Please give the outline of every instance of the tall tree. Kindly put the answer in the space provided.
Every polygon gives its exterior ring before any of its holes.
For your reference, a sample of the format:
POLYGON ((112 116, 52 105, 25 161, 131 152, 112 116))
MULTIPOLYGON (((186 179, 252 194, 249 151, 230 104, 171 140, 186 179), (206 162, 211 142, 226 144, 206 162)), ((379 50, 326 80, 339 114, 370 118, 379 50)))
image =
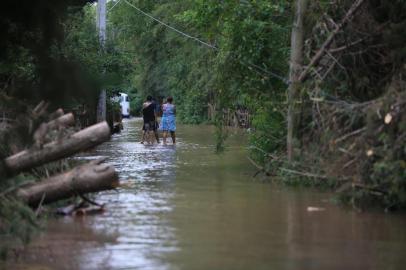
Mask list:
POLYGON ((296 130, 295 126, 297 121, 297 98, 301 83, 299 79, 303 63, 303 55, 304 33, 304 18, 306 11, 308 0, 296 0, 296 9, 294 21, 292 28, 291 41, 290 71, 289 78, 290 83, 288 89, 288 102, 287 125, 287 150, 288 160, 292 162, 293 155, 294 139, 296 130))

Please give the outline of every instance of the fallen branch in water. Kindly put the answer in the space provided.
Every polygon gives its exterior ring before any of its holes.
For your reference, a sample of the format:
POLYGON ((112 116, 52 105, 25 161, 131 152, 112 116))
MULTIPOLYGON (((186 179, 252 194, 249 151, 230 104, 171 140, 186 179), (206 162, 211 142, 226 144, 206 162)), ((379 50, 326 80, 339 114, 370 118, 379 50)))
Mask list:
POLYGON ((268 152, 267 152, 264 150, 256 146, 250 146, 250 148, 257 150, 263 153, 265 155, 263 156, 269 157, 275 160, 278 160, 279 158, 279 157, 268 152))
POLYGON ((258 174, 262 172, 266 173, 264 168, 258 164, 253 160, 249 157, 246 158, 251 162, 251 164, 254 166, 258 169, 257 172, 254 173, 253 177, 255 178, 258 174))
POLYGON ((83 201, 78 204, 71 204, 67 206, 63 207, 57 209, 56 214, 63 215, 72 215, 81 216, 91 214, 99 213, 104 211, 105 210, 104 205, 87 205, 85 201, 83 201))
POLYGON ((75 210, 72 214, 76 216, 81 216, 95 214, 100 213, 104 211, 104 206, 89 206, 85 207, 82 207, 75 210))
POLYGON ((281 171, 284 171, 289 173, 303 176, 307 177, 316 178, 324 179, 328 179, 329 177, 325 175, 319 175, 311 173, 306 172, 302 172, 294 170, 284 168, 280 168, 281 171))

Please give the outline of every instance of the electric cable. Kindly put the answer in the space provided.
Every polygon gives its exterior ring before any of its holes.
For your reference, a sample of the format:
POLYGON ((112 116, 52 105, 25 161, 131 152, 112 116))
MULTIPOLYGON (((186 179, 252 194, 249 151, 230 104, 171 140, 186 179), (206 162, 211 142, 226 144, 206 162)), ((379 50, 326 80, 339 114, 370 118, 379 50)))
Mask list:
MULTIPOLYGON (((216 51, 220 51, 217 47, 189 34, 182 31, 160 20, 145 12, 130 2, 126 0, 124 0, 125 3, 136 10, 143 15, 176 32, 186 37, 187 38, 194 40, 205 46, 210 48, 216 51)), ((286 85, 290 85, 290 81, 284 77, 274 72, 265 69, 257 65, 247 62, 246 63, 239 61, 240 64, 249 68, 253 68, 260 71, 265 74, 280 80, 286 84, 286 85)), ((122 0, 119 0, 107 11, 111 11, 115 6, 119 4, 122 0)))

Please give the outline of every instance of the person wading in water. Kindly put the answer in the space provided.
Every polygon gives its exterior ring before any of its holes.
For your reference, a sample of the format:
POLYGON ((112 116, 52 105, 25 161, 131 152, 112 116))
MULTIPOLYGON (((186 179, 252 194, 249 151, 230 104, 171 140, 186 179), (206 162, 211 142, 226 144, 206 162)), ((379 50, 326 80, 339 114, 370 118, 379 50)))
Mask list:
POLYGON ((154 144, 153 143, 152 133, 154 133, 156 141, 159 145, 159 137, 157 131, 156 110, 155 106, 156 107, 155 103, 152 102, 152 97, 148 96, 146 100, 143 104, 142 115, 143 113, 143 134, 141 144, 145 141, 150 144, 154 144))
POLYGON ((176 126, 176 121, 175 117, 176 113, 176 108, 174 104, 172 104, 173 100, 172 96, 167 98, 167 103, 163 104, 162 107, 162 111, 163 113, 161 121, 161 128, 163 132, 163 144, 166 145, 166 140, 168 133, 169 132, 170 132, 173 144, 176 144, 176 138, 175 134, 176 126))

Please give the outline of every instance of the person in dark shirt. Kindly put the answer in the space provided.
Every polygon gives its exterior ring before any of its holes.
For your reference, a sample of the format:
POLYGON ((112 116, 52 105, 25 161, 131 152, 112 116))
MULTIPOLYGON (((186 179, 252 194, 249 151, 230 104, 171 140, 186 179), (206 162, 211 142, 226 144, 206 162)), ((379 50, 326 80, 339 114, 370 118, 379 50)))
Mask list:
POLYGON ((157 130, 156 111, 156 105, 153 101, 152 97, 148 96, 146 100, 143 104, 142 115, 143 113, 143 134, 141 143, 144 143, 144 141, 147 141, 147 143, 153 144, 152 133, 154 133, 157 143, 159 143, 159 138, 157 130))

